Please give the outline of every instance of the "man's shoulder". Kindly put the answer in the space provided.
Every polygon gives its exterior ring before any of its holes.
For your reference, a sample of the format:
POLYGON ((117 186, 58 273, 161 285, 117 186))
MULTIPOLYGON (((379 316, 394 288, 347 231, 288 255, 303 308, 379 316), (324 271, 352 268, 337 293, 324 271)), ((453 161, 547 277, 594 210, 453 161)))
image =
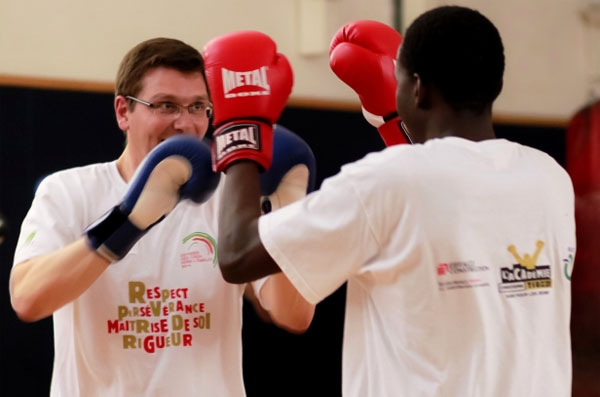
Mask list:
POLYGON ((97 182, 103 179, 114 178, 117 172, 116 169, 116 161, 110 161, 112 162, 97 163, 73 167, 48 173, 38 178, 37 186, 58 185, 63 185, 73 183, 76 181, 82 181, 97 182))
POLYGON ((69 177, 74 176, 84 176, 90 174, 108 174, 116 165, 115 160, 110 162, 96 163, 78 166, 56 171, 48 175, 48 177, 61 178, 69 177))

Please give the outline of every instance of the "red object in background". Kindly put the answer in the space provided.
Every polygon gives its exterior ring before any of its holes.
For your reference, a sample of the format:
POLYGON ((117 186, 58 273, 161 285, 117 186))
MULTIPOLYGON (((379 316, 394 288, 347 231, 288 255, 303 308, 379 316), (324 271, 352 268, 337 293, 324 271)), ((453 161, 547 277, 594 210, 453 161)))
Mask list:
POLYGON ((566 145, 566 168, 572 178, 576 195, 586 195, 587 193, 600 192, 600 100, 594 104, 586 107, 577 112, 570 122, 567 128, 566 145))
POLYGON ((575 208, 577 248, 572 276, 572 309, 571 326, 573 353, 573 397, 586 396, 600 396, 600 382, 598 378, 600 374, 600 101, 579 110, 568 124, 566 140, 566 168, 573 182, 575 193, 575 208))

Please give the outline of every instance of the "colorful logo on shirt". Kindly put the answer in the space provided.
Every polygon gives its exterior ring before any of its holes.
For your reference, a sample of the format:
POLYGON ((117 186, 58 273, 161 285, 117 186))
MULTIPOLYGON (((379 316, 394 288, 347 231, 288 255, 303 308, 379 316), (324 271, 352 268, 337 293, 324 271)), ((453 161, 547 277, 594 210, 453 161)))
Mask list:
POLYGON ((450 272, 449 268, 449 264, 447 263, 439 263, 437 267, 437 274, 440 275, 445 275, 450 272))
POLYGON ((182 286, 171 288, 160 285, 149 285, 141 281, 129 281, 128 286, 128 300, 117 306, 113 316, 107 319, 107 333, 120 336, 117 340, 124 350, 137 350, 152 354, 162 349, 185 348, 193 346, 194 339, 200 337, 201 333, 211 330, 211 313, 206 302, 194 300, 191 289, 182 286))
POLYGON ((37 233, 36 231, 33 231, 26 237, 25 242, 26 245, 30 244, 34 239, 37 233))
POLYGON ((217 264, 217 248, 215 239, 207 233, 195 232, 188 235, 182 240, 183 250, 180 255, 180 262, 182 267, 185 268, 193 265, 194 264, 208 263, 217 264))
POLYGON ((573 270, 575 253, 575 248, 569 246, 568 251, 569 252, 568 257, 563 259, 564 269, 564 275, 566 279, 570 281, 573 270))
POLYGON ((552 282, 550 265, 544 264, 538 264, 539 257, 545 245, 543 241, 538 240, 533 254, 519 252, 516 246, 511 245, 506 248, 512 255, 517 262, 509 267, 502 267, 500 270, 501 282, 499 285, 499 291, 509 297, 515 297, 528 296, 548 293, 547 289, 552 288, 552 282))
POLYGON ((438 279, 438 286, 440 291, 458 290, 467 288, 484 287, 489 287, 489 283, 486 279, 486 273, 490 270, 489 266, 476 264, 472 259, 465 261, 459 261, 439 263, 436 268, 438 279))

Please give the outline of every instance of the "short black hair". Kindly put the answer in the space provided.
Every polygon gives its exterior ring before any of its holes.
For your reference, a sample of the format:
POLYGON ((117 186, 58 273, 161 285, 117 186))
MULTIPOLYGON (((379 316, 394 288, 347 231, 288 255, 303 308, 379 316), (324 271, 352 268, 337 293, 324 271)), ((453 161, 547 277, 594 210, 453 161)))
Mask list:
POLYGON ((490 20, 475 10, 459 6, 442 6, 428 11, 419 16, 408 28, 403 39, 398 60, 410 75, 418 74, 424 84, 434 84, 441 92, 447 102, 456 110, 470 110, 480 113, 497 98, 502 88, 504 68, 504 49, 499 32, 490 20))

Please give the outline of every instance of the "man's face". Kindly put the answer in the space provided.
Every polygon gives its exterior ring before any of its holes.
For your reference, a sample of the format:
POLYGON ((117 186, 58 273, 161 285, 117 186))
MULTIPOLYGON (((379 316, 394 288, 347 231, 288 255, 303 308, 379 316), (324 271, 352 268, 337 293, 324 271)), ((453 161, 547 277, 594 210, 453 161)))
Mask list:
POLYGON ((119 127, 127 133, 127 144, 129 152, 137 162, 141 161, 152 149, 162 141, 174 135, 182 133, 189 133, 201 138, 206 134, 209 124, 209 119, 205 113, 192 115, 184 108, 194 103, 199 102, 208 104, 209 100, 206 83, 200 72, 189 73, 185 74, 173 69, 158 67, 147 72, 142 80, 142 90, 136 95, 138 99, 155 104, 162 102, 170 102, 177 105, 183 105, 179 114, 164 114, 141 103, 134 103, 133 111, 129 108, 127 99, 120 96, 115 99, 115 107, 119 127))

